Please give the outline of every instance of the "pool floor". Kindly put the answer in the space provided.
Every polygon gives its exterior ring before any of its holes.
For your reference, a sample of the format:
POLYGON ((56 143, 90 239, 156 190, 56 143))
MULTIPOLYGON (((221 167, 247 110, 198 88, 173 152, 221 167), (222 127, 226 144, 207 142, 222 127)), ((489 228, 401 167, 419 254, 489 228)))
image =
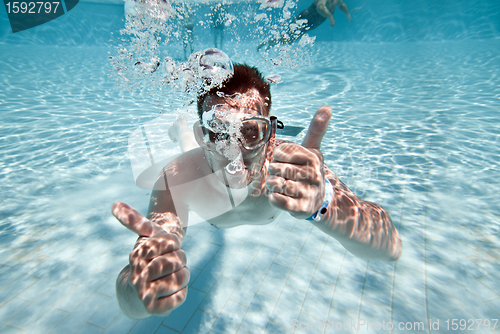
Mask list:
MULTIPOLYGON (((350 254, 336 241, 305 222, 284 214, 269 226, 246 226, 225 230, 203 223, 190 226, 183 245, 191 274, 187 301, 167 318, 152 317, 138 321, 123 316, 115 299, 115 277, 126 264, 136 237, 111 216, 111 203, 121 200, 146 213, 150 191, 136 187, 127 154, 128 137, 137 126, 158 117, 165 109, 139 95, 120 94, 113 86, 105 48, 64 48, 25 46, 2 47, 0 62, 6 73, 0 82, 1 175, 0 296, 0 333, 325 333, 341 322, 339 333, 389 333, 377 326, 391 322, 418 333, 438 332, 449 333, 500 333, 499 323, 495 330, 484 328, 485 320, 500 319, 499 218, 498 182, 500 69, 500 41, 465 41, 461 42, 362 44, 317 44, 309 59, 314 66, 298 68, 263 67, 282 75, 283 83, 273 87, 274 112, 294 125, 306 124, 319 105, 332 104, 334 111, 330 131, 323 143, 326 164, 362 198, 382 204, 389 212, 403 240, 403 254, 397 262, 366 261, 350 254), (452 328, 452 318, 468 320, 466 328, 452 328), (34 51, 45 62, 35 62, 29 57, 34 51), (422 322, 426 328, 415 329, 422 322)), ((259 65, 258 54, 250 59, 259 65)))

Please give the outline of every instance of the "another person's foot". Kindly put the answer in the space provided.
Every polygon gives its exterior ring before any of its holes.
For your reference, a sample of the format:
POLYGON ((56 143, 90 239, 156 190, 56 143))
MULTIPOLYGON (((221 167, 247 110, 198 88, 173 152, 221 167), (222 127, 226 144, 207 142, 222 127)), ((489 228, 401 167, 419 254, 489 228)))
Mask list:
POLYGON ((330 23, 330 27, 333 27, 335 24, 335 20, 333 16, 332 15, 329 19, 330 23))
POLYGON ((174 142, 178 142, 181 132, 185 127, 187 130, 187 120, 185 115, 180 115, 168 130, 168 135, 170 139, 174 142), (180 128, 182 127, 183 129, 180 128))

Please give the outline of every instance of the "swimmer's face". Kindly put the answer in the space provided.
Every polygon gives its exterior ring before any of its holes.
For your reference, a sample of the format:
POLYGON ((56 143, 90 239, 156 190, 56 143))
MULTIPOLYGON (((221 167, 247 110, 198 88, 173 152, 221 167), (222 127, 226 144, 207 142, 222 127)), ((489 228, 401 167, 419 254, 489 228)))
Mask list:
MULTIPOLYGON (((232 188, 242 188, 248 185, 251 181, 259 176, 264 164, 268 145, 267 142, 255 149, 246 149, 241 143, 236 136, 229 133, 229 139, 224 143, 229 149, 217 152, 205 150, 205 154, 212 169, 223 183, 232 188), (231 168, 237 166, 236 172, 231 168)), ((204 119, 208 112, 213 116, 215 111, 223 109, 225 113, 221 115, 215 112, 216 116, 227 119, 238 120, 246 119, 257 116, 267 116, 264 106, 263 100, 255 90, 244 94, 237 94, 230 96, 208 96, 204 101, 202 105, 204 119)), ((252 136, 252 129, 246 128, 246 135, 252 136)))

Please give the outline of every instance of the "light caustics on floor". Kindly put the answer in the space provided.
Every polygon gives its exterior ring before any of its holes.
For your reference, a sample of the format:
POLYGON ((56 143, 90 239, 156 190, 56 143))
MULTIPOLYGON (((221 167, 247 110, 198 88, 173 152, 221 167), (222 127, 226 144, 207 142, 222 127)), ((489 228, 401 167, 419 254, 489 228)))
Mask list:
MULTIPOLYGON (((336 242, 308 224, 285 215, 269 226, 218 230, 205 223, 190 227, 184 245, 191 274, 188 300, 167 319, 154 317, 139 321, 127 319, 117 307, 114 284, 118 271, 125 265, 135 238, 111 216, 110 205, 118 199, 146 212, 149 192, 136 187, 127 155, 127 138, 136 127, 168 112, 168 107, 156 105, 139 96, 120 94, 108 76, 107 49, 58 49, 56 54, 51 47, 17 46, 1 50, 1 67, 5 69, 0 86, 1 177, 0 296, 0 333, 92 332, 130 333, 222 332, 226 333, 289 332, 296 324, 327 321, 405 322, 440 322, 441 330, 446 332, 446 319, 499 319, 500 302, 499 235, 497 184, 499 81, 498 53, 500 42, 465 42, 378 44, 316 44, 309 68, 277 68, 283 82, 273 86, 273 112, 290 125, 305 125, 319 105, 332 104, 334 115, 322 148, 327 164, 361 197, 379 203, 389 211, 404 241, 403 255, 397 263, 366 261, 350 255, 336 242), (34 49, 47 62, 35 63, 28 58, 34 49)), ((369 332, 362 328, 345 332, 369 332)))

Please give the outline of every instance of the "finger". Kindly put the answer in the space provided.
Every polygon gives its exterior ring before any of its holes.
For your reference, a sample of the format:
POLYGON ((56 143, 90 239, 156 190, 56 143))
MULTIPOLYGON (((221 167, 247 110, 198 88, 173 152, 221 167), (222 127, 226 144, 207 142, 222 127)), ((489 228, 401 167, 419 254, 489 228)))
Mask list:
POLYGON ((300 182, 294 181, 289 179, 285 179, 281 177, 273 176, 269 176, 266 180, 266 186, 270 192, 280 194, 287 196, 296 198, 303 197, 303 193, 301 191, 301 186, 300 182))
POLYGON ((268 169, 269 175, 273 175, 282 177, 288 180, 294 180, 298 181, 303 180, 309 180, 310 183, 315 183, 320 182, 321 178, 321 170, 312 164, 299 165, 287 163, 271 162, 268 169))
POLYGON ((178 250, 168 254, 157 257, 152 260, 148 265, 145 271, 147 274, 145 278, 148 282, 156 280, 167 275, 169 275, 182 269, 186 264, 186 256, 183 250, 178 250))
POLYGON ((169 296, 158 299, 152 300, 146 307, 148 313, 152 314, 156 314, 165 316, 165 312, 171 311, 183 304, 187 297, 188 287, 186 287, 179 291, 169 296))
POLYGON ((307 148, 319 149, 324 135, 328 129, 328 125, 331 118, 332 111, 330 106, 325 105, 319 108, 313 118, 309 126, 308 130, 304 139, 301 145, 307 148))
POLYGON ((284 143, 276 147, 273 151, 273 158, 275 162, 281 162, 294 164, 301 165, 305 165, 313 163, 320 163, 321 159, 316 153, 298 144, 294 143, 284 143))
POLYGON ((171 274, 167 275, 147 284, 148 288, 144 290, 142 296, 138 296, 144 301, 145 305, 150 303, 153 300, 158 299, 162 297, 167 297, 179 291, 188 285, 190 277, 190 273, 187 267, 183 267, 183 268, 171 274))
POLYGON ((137 211, 131 207, 124 203, 120 202, 115 202, 112 207, 112 212, 115 217, 126 227, 130 230, 136 233, 140 236, 149 237, 163 230, 158 225, 153 223, 137 211))
POLYGON ((266 179, 265 184, 267 188, 270 192, 281 193, 282 189, 284 186, 286 180, 282 177, 273 175, 269 175, 266 179))
POLYGON ((167 232, 162 231, 151 238, 148 238, 144 241, 131 252, 130 255, 131 262, 134 262, 135 259, 139 259, 149 261, 156 257, 175 251, 181 248, 182 240, 180 236, 176 234, 172 234, 167 232))
POLYGON ((269 196, 269 200, 271 204, 279 209, 290 212, 289 213, 293 216, 300 219, 304 219, 311 216, 312 212, 315 212, 313 206, 314 202, 307 200, 303 198, 294 198, 283 194, 275 193, 271 193, 269 196))

